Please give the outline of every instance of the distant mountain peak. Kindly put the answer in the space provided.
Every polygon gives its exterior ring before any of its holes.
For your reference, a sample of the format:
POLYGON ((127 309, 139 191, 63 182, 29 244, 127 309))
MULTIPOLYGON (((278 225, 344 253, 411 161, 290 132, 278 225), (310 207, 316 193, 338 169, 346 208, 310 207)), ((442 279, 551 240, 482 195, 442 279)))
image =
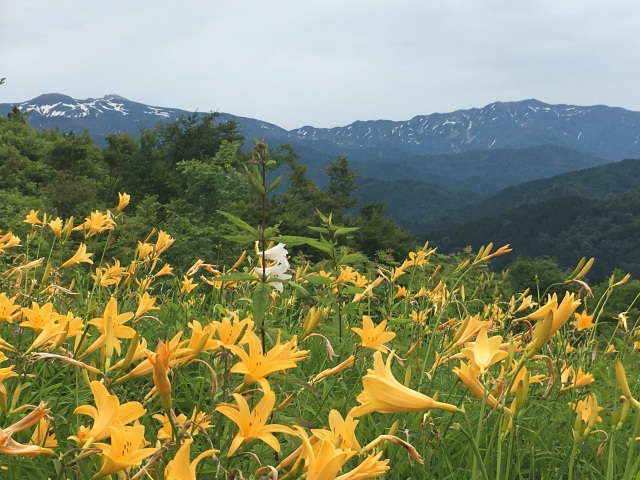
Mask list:
MULTIPOLYGON (((549 144, 569 148, 588 154, 612 160, 640 157, 640 113, 612 107, 600 106, 549 105, 534 98, 520 101, 497 101, 480 108, 462 109, 451 112, 419 115, 405 121, 377 120, 365 121, 359 120, 345 126, 329 128, 306 126, 287 131, 276 126, 259 120, 220 114, 220 121, 235 120, 247 138, 264 138, 272 145, 291 144, 300 151, 324 157, 342 155, 358 161, 375 160, 391 161, 399 157, 440 154, 452 154, 476 150, 517 149, 549 144)), ((192 112, 138 103, 115 94, 81 100, 57 93, 50 93, 15 105, 22 111, 32 112, 28 120, 38 128, 57 128, 82 132, 87 129, 99 142, 109 133, 124 132, 137 136, 142 128, 154 128, 158 121, 169 122, 192 112)), ((14 104, 0 104, 0 115, 10 111, 14 104)))

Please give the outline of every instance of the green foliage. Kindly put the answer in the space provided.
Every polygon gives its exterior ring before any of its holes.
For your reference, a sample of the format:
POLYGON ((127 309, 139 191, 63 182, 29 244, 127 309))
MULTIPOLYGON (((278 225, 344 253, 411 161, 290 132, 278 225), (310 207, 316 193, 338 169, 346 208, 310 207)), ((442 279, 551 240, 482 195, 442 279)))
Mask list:
POLYGON ((391 255, 398 260, 405 257, 408 253, 415 245, 415 240, 412 234, 407 230, 400 227, 389 217, 384 215, 385 205, 381 202, 372 202, 361 207, 359 216, 354 219, 354 224, 360 228, 353 234, 353 240, 358 249, 371 258, 375 258, 377 252, 384 251, 391 255))
MULTIPOLYGON (((640 261, 637 255, 636 233, 640 227, 640 190, 633 190, 624 194, 599 200, 579 197, 563 197, 535 205, 522 206, 494 218, 489 218, 458 226, 431 236, 430 239, 444 251, 462 248, 467 245, 474 247, 493 241, 497 243, 509 243, 521 256, 532 257, 550 255, 556 258, 563 269, 575 265, 582 256, 595 257, 595 264, 591 272, 592 278, 601 279, 608 275, 616 267, 636 275, 640 275, 640 261)), ((507 264, 503 261, 495 263, 500 268, 507 264)))
POLYGON ((552 290, 549 287, 561 285, 563 281, 567 278, 567 272, 562 270, 555 259, 546 257, 526 258, 519 256, 517 259, 509 264, 508 275, 508 280, 514 293, 521 293, 527 291, 538 299, 542 293, 548 290, 549 292, 558 291, 559 289, 552 290))

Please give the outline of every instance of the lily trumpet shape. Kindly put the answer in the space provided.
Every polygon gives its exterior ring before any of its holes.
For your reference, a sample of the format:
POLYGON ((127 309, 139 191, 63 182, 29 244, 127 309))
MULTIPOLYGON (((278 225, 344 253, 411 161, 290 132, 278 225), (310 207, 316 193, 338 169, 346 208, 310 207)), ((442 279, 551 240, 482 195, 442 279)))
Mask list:
POLYGON ((46 415, 51 411, 45 408, 46 404, 42 403, 26 416, 17 422, 4 429, 0 429, 0 454, 9 455, 20 455, 32 457, 40 454, 55 455, 54 451, 48 448, 44 448, 38 445, 24 445, 15 441, 12 437, 13 433, 26 429, 38 423, 46 415))
POLYGON ((242 395, 234 393, 233 396, 237 403, 237 406, 226 404, 220 404, 214 409, 233 421, 238 426, 239 431, 232 441, 227 455, 230 456, 234 454, 240 446, 255 440, 261 440, 277 452, 281 451, 279 442, 273 433, 286 433, 292 435, 294 434, 293 430, 283 425, 277 424, 267 424, 275 403, 275 394, 267 385, 264 390, 264 394, 253 410, 250 410, 247 401, 242 395))
POLYGON ((439 402, 421 393, 406 387, 395 379, 391 371, 391 363, 394 355, 392 351, 388 356, 386 363, 382 360, 382 352, 376 351, 373 356, 374 360, 374 370, 368 370, 368 374, 363 377, 363 392, 356 398, 361 405, 353 408, 348 414, 354 418, 376 411, 383 413, 408 412, 415 412, 437 408, 452 412, 460 411, 455 405, 439 402))
POLYGON ((176 453, 173 459, 169 461, 165 469, 165 480, 196 480, 196 468, 198 463, 205 458, 219 452, 219 450, 211 449, 204 451, 193 460, 193 462, 190 462, 190 447, 194 440, 187 438, 176 453))

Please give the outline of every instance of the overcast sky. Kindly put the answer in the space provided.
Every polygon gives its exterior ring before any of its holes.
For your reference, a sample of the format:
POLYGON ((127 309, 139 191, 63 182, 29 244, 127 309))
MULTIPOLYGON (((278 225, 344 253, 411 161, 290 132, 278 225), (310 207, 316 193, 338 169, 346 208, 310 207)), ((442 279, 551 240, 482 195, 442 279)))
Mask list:
POLYGON ((45 93, 63 93, 79 99, 115 94, 150 105, 203 111, 217 111, 264 120, 289 129, 307 125, 330 127, 371 119, 405 120, 417 115, 483 106, 494 101, 512 101, 535 98, 544 102, 584 105, 604 104, 640 111, 640 1, 636 0, 315 0, 0 0, 0 77, 8 77, 0 92, 0 103, 18 103, 45 93))

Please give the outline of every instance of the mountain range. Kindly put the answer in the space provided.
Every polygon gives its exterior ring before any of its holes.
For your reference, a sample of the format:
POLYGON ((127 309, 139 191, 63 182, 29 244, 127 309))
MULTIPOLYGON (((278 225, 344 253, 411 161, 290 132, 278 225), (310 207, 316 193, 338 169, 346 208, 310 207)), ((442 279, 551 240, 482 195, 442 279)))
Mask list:
MULTIPOLYGON (((265 121, 220 113, 219 121, 235 121, 249 143, 252 137, 264 139, 272 146, 291 144, 308 168, 308 175, 321 185, 327 180, 323 173, 329 159, 344 155, 357 172, 361 202, 385 201, 387 212, 402 225, 422 236, 442 239, 442 246, 458 247, 474 232, 484 231, 483 239, 509 231, 504 225, 517 225, 516 218, 540 218, 541 212, 552 225, 562 223, 555 216, 557 211, 543 212, 582 202, 599 212, 606 211, 599 207, 607 198, 625 193, 635 201, 634 191, 640 188, 640 161, 622 160, 640 158, 640 112, 605 106, 548 105, 535 99, 515 102, 495 102, 484 107, 418 116, 406 121, 379 120, 354 122, 349 125, 331 128, 302 127, 288 131, 265 121)), ((80 133, 87 131, 100 146, 109 133, 124 132, 136 137, 143 128, 151 129, 159 122, 170 122, 193 112, 138 103, 114 94, 95 99, 78 100, 62 94, 46 94, 25 102, 0 104, 0 115, 10 113, 14 107, 26 113, 28 122, 37 129, 52 128, 80 133)), ((529 239, 536 229, 529 226, 529 239)))
MULTIPOLYGON (((355 161, 379 161, 426 155, 457 154, 461 152, 527 148, 549 144, 572 149, 585 154, 609 160, 640 157, 640 113, 615 107, 600 106, 550 105, 533 99, 514 102, 495 102, 483 107, 417 116, 405 121, 378 120, 357 121, 345 126, 330 128, 318 128, 306 126, 288 131, 268 122, 220 112, 220 121, 235 120, 247 138, 265 138, 274 145, 288 143, 297 148, 310 149, 329 156, 344 155, 355 161)), ((31 100, 18 103, 0 103, 0 114, 6 114, 15 106, 23 112, 31 112, 29 121, 36 128, 59 128, 66 131, 83 132, 86 128, 99 143, 109 133, 124 132, 136 137, 142 128, 153 128, 158 121, 171 122, 179 116, 192 113, 184 110, 146 105, 115 95, 79 100, 60 94, 45 94, 31 100)))

